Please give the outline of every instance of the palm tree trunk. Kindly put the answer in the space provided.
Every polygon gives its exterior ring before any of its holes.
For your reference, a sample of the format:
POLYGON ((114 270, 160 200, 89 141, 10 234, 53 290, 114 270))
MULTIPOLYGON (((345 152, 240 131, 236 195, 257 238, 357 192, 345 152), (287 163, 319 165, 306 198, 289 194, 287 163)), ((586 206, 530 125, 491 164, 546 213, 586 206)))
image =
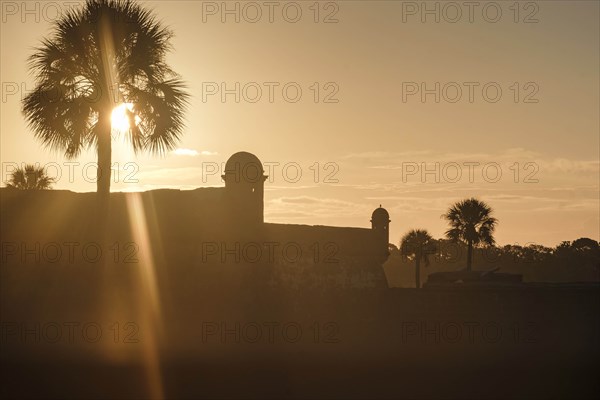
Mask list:
POLYGON ((467 271, 471 271, 472 269, 472 243, 470 240, 468 243, 467 266, 467 271))
POLYGON ((105 221, 108 217, 109 209, 110 190, 111 170, 111 129, 110 112, 104 112, 99 115, 99 125, 97 149, 98 162, 97 175, 97 181, 98 217, 105 221))
POLYGON ((420 258, 421 257, 417 256, 416 261, 416 270, 415 274, 416 288, 419 289, 420 287, 420 258))

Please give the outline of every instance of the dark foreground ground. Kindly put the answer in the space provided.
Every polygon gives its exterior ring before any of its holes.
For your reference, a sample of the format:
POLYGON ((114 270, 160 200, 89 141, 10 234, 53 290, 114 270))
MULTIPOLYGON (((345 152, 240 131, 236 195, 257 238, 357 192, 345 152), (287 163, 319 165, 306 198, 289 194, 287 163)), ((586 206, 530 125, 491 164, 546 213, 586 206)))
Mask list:
POLYGON ((53 300, 26 306, 9 304, 2 298, 1 398, 196 398, 400 398, 413 399, 596 398, 600 391, 599 331, 600 291, 598 285, 537 286, 514 288, 426 288, 418 292, 410 289, 292 294, 267 290, 232 293, 216 290, 192 293, 183 291, 163 299, 160 317, 153 319, 148 302, 123 311, 123 306, 92 312, 90 307, 103 299, 95 290, 52 292, 53 300), (72 325, 72 341, 66 324, 72 325), (64 304, 73 304, 67 313, 64 304))
MULTIPOLYGON (((255 398, 372 399, 376 398, 433 399, 562 399, 597 398, 600 391, 600 348, 599 344, 600 286, 596 284, 574 285, 527 285, 515 287, 430 287, 423 289, 328 289, 330 265, 299 262, 292 265, 261 262, 204 261, 201 249, 206 240, 218 242, 219 221, 208 217, 213 207, 201 207, 194 196, 166 191, 134 197, 116 194, 108 226, 110 243, 97 238, 94 194, 72 194, 49 191, 26 195, 0 191, 0 395, 1 399, 32 398, 79 399, 214 399, 255 398), (190 210, 201 210, 197 225, 190 210), (97 247, 102 257, 95 258, 97 247)), ((349 249, 344 259, 349 272, 362 273, 364 268, 349 249)), ((292 239, 300 241, 329 240, 310 236, 292 239)), ((340 246, 340 258, 347 246, 340 246)))

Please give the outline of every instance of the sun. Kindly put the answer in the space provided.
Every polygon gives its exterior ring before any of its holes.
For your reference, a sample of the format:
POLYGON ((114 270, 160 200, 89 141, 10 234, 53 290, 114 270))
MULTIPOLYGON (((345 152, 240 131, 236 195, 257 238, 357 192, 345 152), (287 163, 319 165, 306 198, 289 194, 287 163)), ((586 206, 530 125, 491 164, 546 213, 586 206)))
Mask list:
MULTIPOLYGON (((121 132, 125 132, 130 129, 130 125, 128 116, 127 111, 132 111, 134 105, 130 103, 122 103, 113 109, 111 116, 111 121, 112 129, 121 132)), ((135 116, 136 124, 137 124, 139 117, 135 116)))

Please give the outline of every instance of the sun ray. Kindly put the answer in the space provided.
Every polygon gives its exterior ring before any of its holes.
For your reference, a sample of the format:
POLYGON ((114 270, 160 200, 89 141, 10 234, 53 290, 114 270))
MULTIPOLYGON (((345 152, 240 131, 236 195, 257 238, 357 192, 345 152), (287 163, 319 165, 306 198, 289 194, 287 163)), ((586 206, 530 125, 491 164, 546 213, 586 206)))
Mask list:
POLYGON ((158 350, 160 338, 163 332, 162 317, 154 256, 146 215, 147 215, 140 193, 131 193, 126 196, 127 209, 134 241, 138 249, 138 281, 138 286, 135 291, 138 297, 137 303, 140 308, 140 331, 144 330, 143 355, 150 392, 153 398, 160 398, 164 397, 158 350))

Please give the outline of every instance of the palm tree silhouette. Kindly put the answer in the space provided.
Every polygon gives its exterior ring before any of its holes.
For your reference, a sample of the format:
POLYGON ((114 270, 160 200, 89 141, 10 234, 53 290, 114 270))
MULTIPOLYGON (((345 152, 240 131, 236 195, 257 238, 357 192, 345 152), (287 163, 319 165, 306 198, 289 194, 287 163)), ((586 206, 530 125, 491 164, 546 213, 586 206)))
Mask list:
POLYGON ((492 211, 491 207, 482 201, 478 200, 474 198, 470 198, 456 203, 450 207, 447 213, 441 216, 448 221, 451 227, 445 234, 447 238, 455 242, 461 241, 466 243, 468 247, 467 258, 467 271, 471 271, 472 267, 472 252, 473 247, 483 243, 491 246, 495 244, 493 235, 497 222, 496 218, 491 217, 492 211))
POLYGON ((10 180, 6 183, 7 187, 23 190, 42 190, 51 189, 51 186, 54 182, 53 178, 48 177, 45 172, 43 167, 37 167, 31 164, 27 164, 24 168, 17 168, 11 175, 10 180))
POLYGON ((98 161, 97 190, 100 203, 107 205, 110 191, 110 178, 112 138, 111 114, 117 106, 125 104, 129 125, 125 133, 135 153, 146 150, 152 153, 162 154, 174 148, 184 128, 183 119, 188 97, 184 83, 166 63, 165 57, 170 48, 171 30, 162 26, 150 12, 129 0, 88 0, 84 7, 73 9, 58 20, 51 36, 43 40, 29 60, 30 68, 36 79, 35 89, 23 99, 23 112, 36 137, 46 146, 54 150, 64 151, 67 158, 76 158, 82 149, 96 147, 98 161))
POLYGON ((420 289, 420 269, 421 261, 425 262, 425 266, 429 266, 429 260, 428 256, 435 251, 435 241, 426 230, 416 229, 418 230, 411 230, 402 237, 400 245, 401 254, 410 258, 414 258, 416 265, 415 280, 417 289, 420 289))

